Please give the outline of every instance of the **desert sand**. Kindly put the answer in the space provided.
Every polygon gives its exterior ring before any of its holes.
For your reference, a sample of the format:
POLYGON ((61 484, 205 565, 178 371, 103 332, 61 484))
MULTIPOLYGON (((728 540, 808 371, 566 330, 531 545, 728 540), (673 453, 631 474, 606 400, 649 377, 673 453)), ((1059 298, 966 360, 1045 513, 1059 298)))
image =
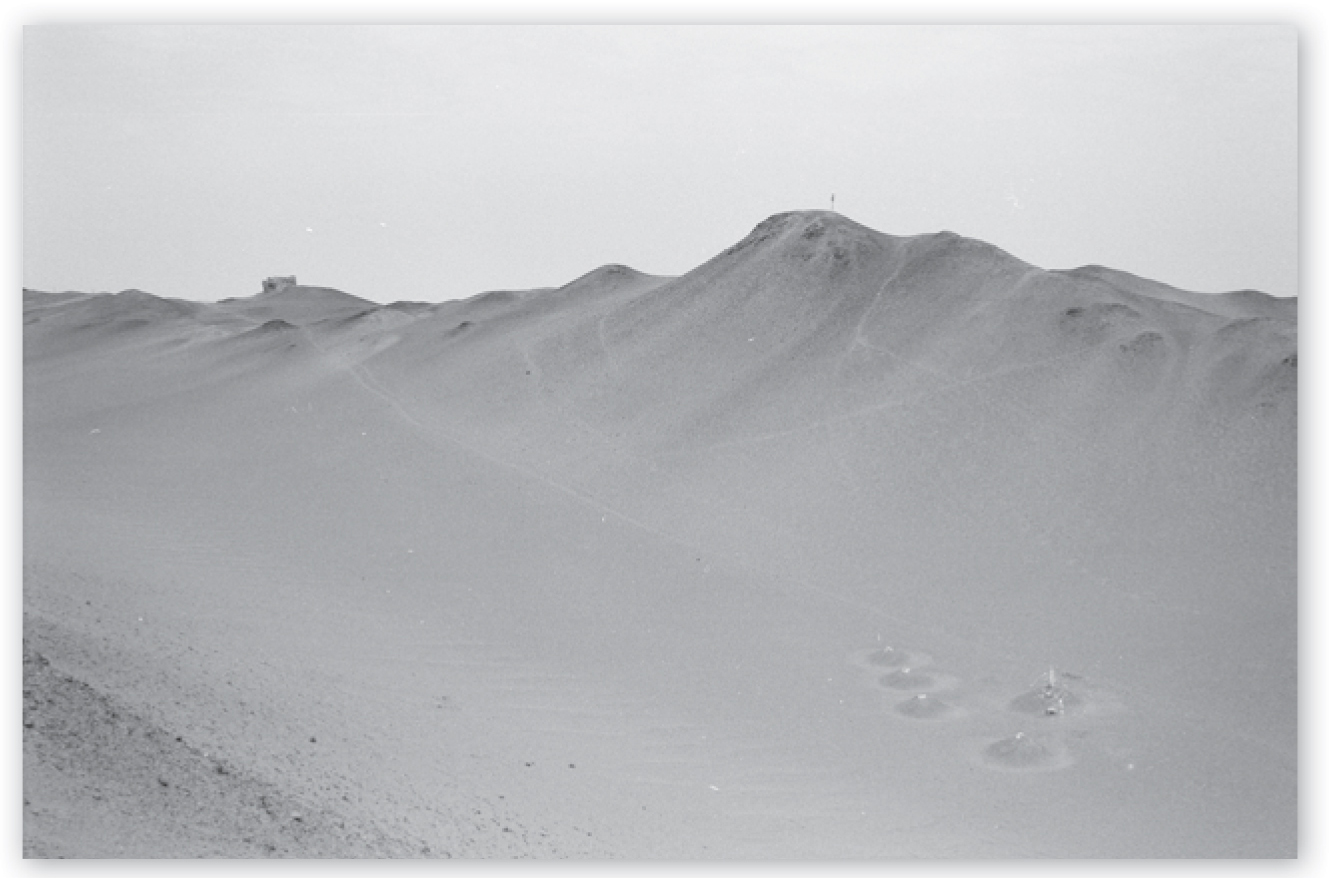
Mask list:
POLYGON ((147 294, 24 293, 24 848, 29 857, 1031 858, 1297 856, 1296 303, 1251 292, 1195 294, 1102 267, 1049 271, 955 233, 892 237, 827 211, 771 216, 743 240, 678 278, 607 265, 558 288, 487 293, 465 301, 377 303, 313 286, 206 304, 147 294))

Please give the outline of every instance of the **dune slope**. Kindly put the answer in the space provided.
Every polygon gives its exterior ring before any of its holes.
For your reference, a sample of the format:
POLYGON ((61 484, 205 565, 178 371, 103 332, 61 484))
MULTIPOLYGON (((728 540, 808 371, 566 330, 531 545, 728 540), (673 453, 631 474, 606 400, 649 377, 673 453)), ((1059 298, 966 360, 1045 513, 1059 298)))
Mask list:
MULTIPOLYGON (((133 849, 68 835, 51 815, 109 808, 73 792, 79 761, 48 758, 60 743, 37 721, 26 733, 25 797, 30 856, 267 855, 538 857, 1287 857, 1296 855, 1296 306, 1251 292, 1201 296, 1100 267, 1051 272, 954 233, 895 238, 825 211, 775 215, 716 258, 675 279, 608 265, 557 289, 489 294, 462 302, 376 306, 333 291, 302 289, 279 302, 184 303, 148 296, 25 295, 25 610, 43 674, 127 715, 318 819, 314 829, 278 830, 239 791, 226 838, 144 832, 133 849)), ((128 770, 114 782, 119 810, 162 826, 161 791, 128 770)), ((179 799, 170 819, 212 826, 217 808, 179 799)))

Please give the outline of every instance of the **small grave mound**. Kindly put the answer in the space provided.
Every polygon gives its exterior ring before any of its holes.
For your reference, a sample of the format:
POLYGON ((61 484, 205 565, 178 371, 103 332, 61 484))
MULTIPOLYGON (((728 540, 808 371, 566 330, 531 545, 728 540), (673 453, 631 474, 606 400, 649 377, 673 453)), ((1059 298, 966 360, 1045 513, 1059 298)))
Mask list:
POLYGON ((924 720, 943 720, 957 717, 963 713, 961 709, 935 696, 923 693, 899 703, 895 708, 896 712, 909 718, 924 720))
POLYGON ((1013 736, 990 743, 982 752, 983 761, 988 767, 1012 771, 1042 771, 1058 769, 1069 765, 1071 761, 1063 746, 1056 742, 1032 737, 1022 731, 1013 736))

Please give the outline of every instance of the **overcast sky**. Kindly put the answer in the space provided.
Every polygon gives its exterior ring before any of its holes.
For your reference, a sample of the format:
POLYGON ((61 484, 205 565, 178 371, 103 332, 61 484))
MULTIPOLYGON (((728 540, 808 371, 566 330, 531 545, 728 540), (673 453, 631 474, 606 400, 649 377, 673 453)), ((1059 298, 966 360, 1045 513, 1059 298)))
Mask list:
POLYGON ((1252 288, 1283 296, 1297 293, 1297 31, 1279 26, 562 26, 37 26, 24 29, 24 286, 40 289, 115 291, 133 286, 158 295, 208 300, 256 293, 262 277, 282 273, 379 301, 455 299, 487 290, 557 286, 610 261, 660 275, 686 272, 733 243, 772 212, 829 206, 883 233, 912 234, 948 229, 982 239, 1046 269, 1099 263, 1200 292, 1252 288))

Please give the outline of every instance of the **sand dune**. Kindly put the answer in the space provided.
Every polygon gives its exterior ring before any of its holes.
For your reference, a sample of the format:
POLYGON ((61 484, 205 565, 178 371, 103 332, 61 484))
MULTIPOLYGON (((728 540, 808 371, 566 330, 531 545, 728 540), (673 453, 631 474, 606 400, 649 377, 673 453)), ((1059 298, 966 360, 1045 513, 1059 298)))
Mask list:
POLYGON ((330 289, 299 288, 207 305, 126 292, 117 296, 25 292, 25 599, 35 690, 82 693, 34 703, 25 746, 25 843, 31 856, 287 855, 533 857, 1287 857, 1296 855, 1296 305, 1251 292, 1198 295, 1097 266, 1052 272, 955 233, 891 237, 825 211, 777 214, 714 259, 675 279, 607 265, 555 289, 488 293, 462 302, 374 304, 330 289), (187 788, 164 808, 155 778, 117 770, 113 742, 71 748, 59 724, 110 704, 144 728, 187 788), (68 829, 93 812, 98 826, 147 821, 133 844, 68 829), (205 796, 200 778, 219 763, 241 779, 205 796), (304 827, 266 813, 259 798, 314 817, 304 827))
POLYGON ((340 316, 346 316, 377 307, 375 303, 334 289, 303 285, 289 285, 246 298, 227 299, 212 305, 211 309, 222 313, 241 316, 251 321, 264 322, 275 318, 299 325, 340 316))

